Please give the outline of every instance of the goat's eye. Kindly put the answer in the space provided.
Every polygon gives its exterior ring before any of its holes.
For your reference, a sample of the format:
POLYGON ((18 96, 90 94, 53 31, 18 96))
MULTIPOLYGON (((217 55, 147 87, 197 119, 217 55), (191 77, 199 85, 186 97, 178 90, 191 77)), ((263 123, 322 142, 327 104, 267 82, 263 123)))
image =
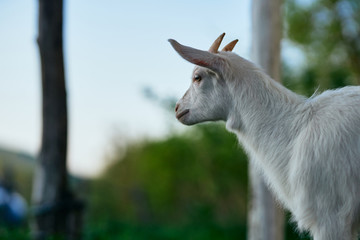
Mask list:
POLYGON ((196 74, 195 76, 194 74, 193 80, 197 82, 200 82, 202 79, 200 75, 196 74))

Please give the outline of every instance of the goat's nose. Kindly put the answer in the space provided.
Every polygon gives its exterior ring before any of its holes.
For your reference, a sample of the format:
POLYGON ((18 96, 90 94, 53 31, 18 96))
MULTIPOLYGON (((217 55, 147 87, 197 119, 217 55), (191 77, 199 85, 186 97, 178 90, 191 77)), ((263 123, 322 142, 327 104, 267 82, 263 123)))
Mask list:
POLYGON ((179 107, 179 103, 177 103, 175 107, 175 112, 177 112, 179 107))

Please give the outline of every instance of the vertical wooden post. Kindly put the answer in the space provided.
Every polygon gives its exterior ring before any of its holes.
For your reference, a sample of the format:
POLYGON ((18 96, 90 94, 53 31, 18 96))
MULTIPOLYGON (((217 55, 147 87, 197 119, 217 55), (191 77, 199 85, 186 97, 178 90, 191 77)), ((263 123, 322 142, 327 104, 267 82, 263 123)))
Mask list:
POLYGON ((69 190, 67 179, 67 135, 68 131, 67 116, 67 102, 65 80, 63 49, 63 0, 39 0, 38 41, 41 64, 42 92, 42 139, 40 152, 37 165, 35 171, 32 200, 35 218, 33 224, 33 230, 35 239, 45 239, 50 236, 57 235, 63 236, 67 239, 73 239, 71 233, 72 226, 68 225, 75 221, 74 214, 70 214, 79 203, 76 203, 73 196, 69 190))
MULTIPOLYGON (((253 0, 252 7, 252 60, 260 66, 275 80, 280 81, 280 72, 281 68, 280 61, 280 44, 282 32, 281 0, 253 0)), ((268 189, 262 177, 250 163, 249 169, 251 196, 248 220, 248 240, 284 240, 284 215, 283 210, 279 209, 271 193, 268 189)))

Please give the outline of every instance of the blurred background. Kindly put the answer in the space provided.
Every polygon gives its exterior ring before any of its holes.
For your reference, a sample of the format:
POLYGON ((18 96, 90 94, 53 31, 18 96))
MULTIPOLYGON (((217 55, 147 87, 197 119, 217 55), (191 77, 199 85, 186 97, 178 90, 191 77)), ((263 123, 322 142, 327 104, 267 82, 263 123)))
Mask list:
MULTIPOLYGON (((188 89, 193 66, 180 58, 166 40, 173 38, 186 45, 206 50, 220 33, 226 32, 224 43, 239 38, 239 42, 233 52, 250 59, 251 39, 251 0, 206 1, 202 0, 110 1, 64 1, 64 52, 69 114, 69 141, 68 164, 71 186, 86 203, 83 239, 246 239, 246 220, 248 205, 248 169, 246 156, 234 136, 226 131, 223 123, 184 127, 175 120, 173 109, 176 101, 188 89)), ((28 219, 34 168, 41 141, 41 75, 37 39, 38 1, 2 0, 0 4, 0 181, 0 199, 7 191, 16 192, 17 205, 22 210, 15 219, 6 217, 6 206, 0 201, 1 225, 0 239, 30 239, 28 219)), ((360 80, 360 3, 356 0, 283 0, 282 81, 285 86, 300 94, 310 96, 316 91, 358 84, 360 80)), ((286 226, 286 239, 307 239, 306 234, 297 234, 294 224, 286 226)))

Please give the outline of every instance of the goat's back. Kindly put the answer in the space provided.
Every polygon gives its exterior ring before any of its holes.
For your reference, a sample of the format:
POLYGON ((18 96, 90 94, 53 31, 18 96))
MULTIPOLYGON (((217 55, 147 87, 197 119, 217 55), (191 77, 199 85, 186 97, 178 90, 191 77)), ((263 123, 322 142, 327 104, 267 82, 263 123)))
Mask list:
POLYGON ((306 103, 310 112, 308 121, 295 140, 292 157, 290 164, 289 179, 292 185, 292 191, 294 198, 292 206, 295 217, 298 221, 300 227, 311 228, 311 222, 326 221, 334 216, 347 222, 336 222, 354 228, 359 223, 360 204, 360 87, 346 87, 341 89, 328 91, 309 99, 306 103))

